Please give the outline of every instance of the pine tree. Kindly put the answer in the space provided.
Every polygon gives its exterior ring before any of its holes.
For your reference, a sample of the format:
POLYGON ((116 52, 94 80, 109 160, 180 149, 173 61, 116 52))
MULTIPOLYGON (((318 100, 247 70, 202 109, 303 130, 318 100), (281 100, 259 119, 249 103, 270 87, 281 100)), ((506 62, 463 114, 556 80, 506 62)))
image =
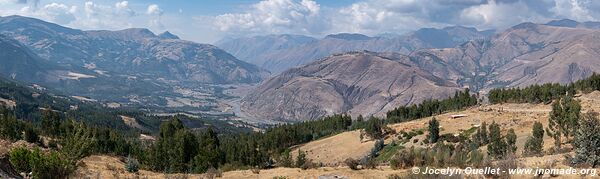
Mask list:
POLYGON ((42 128, 46 134, 51 136, 55 136, 59 135, 61 122, 61 118, 59 114, 51 109, 47 109, 42 112, 42 128))
POLYGON ((535 123, 532 130, 532 136, 529 137, 525 144, 524 149, 524 155, 528 156, 531 155, 538 155, 542 154, 543 150, 543 138, 544 134, 543 125, 539 122, 535 122, 535 123))
POLYGON ((568 140, 571 135, 572 137, 576 130, 578 125, 578 121, 580 114, 581 107, 578 101, 574 100, 571 96, 567 95, 560 99, 555 101, 552 105, 552 110, 550 114, 549 123, 549 129, 552 133, 552 135, 555 140, 555 144, 559 149, 562 142, 560 137, 563 136, 568 140))
POLYGON ((429 142, 432 143, 436 143, 438 141, 439 137, 439 121, 434 118, 432 118, 429 122, 429 128, 428 126, 429 132, 429 142))
POLYGON ((489 126, 489 130, 490 134, 489 136, 490 142, 487 147, 489 156, 495 159, 503 159, 506 155, 507 148, 507 144, 504 138, 502 137, 499 125, 494 122, 489 126))
POLYGON ((299 168, 300 168, 305 164, 307 160, 306 157, 306 153, 304 151, 300 150, 298 151, 298 155, 296 159, 295 166, 299 168))
POLYGON ((479 145, 486 145, 490 142, 488 134, 487 125, 487 123, 485 122, 483 122, 479 129, 479 132, 478 132, 480 136, 479 137, 481 144, 479 145))
POLYGON ((517 149, 516 143, 517 135, 515 133, 514 129, 509 129, 506 135, 507 149, 507 153, 510 154, 515 154, 517 149))
POLYGON ((597 167, 600 163, 600 145, 600 122, 598 119, 598 113, 590 112, 583 115, 580 123, 579 128, 575 134, 575 138, 573 143, 575 150, 575 156, 573 159, 573 163, 585 163, 589 164, 593 168, 597 167))

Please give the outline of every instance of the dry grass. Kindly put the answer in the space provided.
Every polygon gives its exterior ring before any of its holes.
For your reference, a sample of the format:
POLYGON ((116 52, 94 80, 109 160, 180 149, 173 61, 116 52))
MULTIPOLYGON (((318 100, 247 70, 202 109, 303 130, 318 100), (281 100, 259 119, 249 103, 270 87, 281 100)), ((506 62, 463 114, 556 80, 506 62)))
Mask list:
POLYGON ((292 152, 293 160, 298 154, 298 150, 306 151, 307 158, 318 164, 322 164, 326 166, 338 166, 343 165, 343 161, 349 158, 360 159, 368 154, 374 146, 375 142, 374 140, 366 141, 360 141, 360 131, 349 131, 351 132, 346 132, 333 136, 311 142, 293 148, 292 152))
MULTIPOLYGON (((502 104, 500 105, 486 105, 475 107, 462 111, 452 112, 434 116, 440 123, 441 130, 440 134, 458 134, 471 128, 480 126, 484 121, 489 125, 493 122, 499 123, 504 133, 510 129, 514 129, 517 136, 517 146, 522 146, 523 146, 531 132, 534 122, 540 122, 547 127, 549 113, 551 110, 551 105, 535 104, 502 104), (463 113, 468 117, 453 119, 449 116, 463 113)), ((433 117, 429 117, 389 126, 397 131, 408 131, 426 128, 429 120, 433 117)), ((545 135, 544 142, 545 149, 551 148, 553 144, 553 139, 545 135)), ((415 147, 422 147, 421 143, 413 144, 410 142, 405 146, 415 145, 415 147)), ((421 136, 416 137, 422 140, 427 132, 421 136)), ((518 154, 522 153, 522 147, 520 147, 517 152, 518 154)))

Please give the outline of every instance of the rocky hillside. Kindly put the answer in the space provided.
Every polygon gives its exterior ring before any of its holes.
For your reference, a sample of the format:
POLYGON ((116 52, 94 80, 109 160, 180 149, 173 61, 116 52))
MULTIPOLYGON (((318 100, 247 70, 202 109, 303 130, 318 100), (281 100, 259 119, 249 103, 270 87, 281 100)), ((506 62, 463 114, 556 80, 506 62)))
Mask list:
POLYGON ((174 35, 167 32, 158 36, 146 29, 127 29, 119 31, 82 31, 61 26, 36 19, 18 16, 0 17, 0 33, 14 38, 29 47, 40 56, 47 59, 67 66, 86 67, 96 70, 118 73, 135 76, 140 74, 151 79, 159 78, 184 82, 225 84, 232 83, 257 83, 267 74, 255 66, 241 61, 212 45, 194 43, 189 41, 180 40, 174 35))
POLYGON ((242 109, 255 117, 279 120, 289 120, 293 121, 317 119, 322 116, 339 113, 348 113, 354 115, 381 115, 397 106, 418 103, 429 98, 444 98, 460 89, 456 84, 422 69, 408 57, 403 55, 390 53, 386 54, 366 52, 355 52, 332 56, 323 60, 309 64, 301 68, 295 68, 287 71, 265 82, 254 91, 244 98, 242 102, 242 109))
POLYGON ((533 84, 537 84, 553 82, 558 83, 569 83, 589 76, 594 72, 600 72, 600 64, 598 59, 599 51, 598 45, 593 42, 598 40, 599 30, 584 28, 576 28, 553 26, 528 23, 523 23, 510 28, 503 32, 496 35, 490 40, 471 41, 455 48, 421 50, 410 55, 417 59, 435 58, 452 63, 457 74, 463 74, 461 81, 467 86, 477 89, 487 89, 495 87, 527 86, 533 84))
POLYGON ((473 39, 484 39, 493 34, 493 31, 479 31, 473 28, 468 28, 460 26, 455 26, 442 29, 427 28, 419 30, 415 32, 400 36, 378 37, 371 37, 360 34, 353 34, 345 33, 329 35, 321 39, 315 39, 310 37, 294 35, 281 35, 259 36, 247 38, 241 38, 221 41, 216 44, 240 59, 257 65, 274 73, 279 73, 293 67, 304 65, 332 54, 361 50, 367 50, 377 52, 387 52, 408 53, 416 49, 429 48, 438 48, 453 47, 457 45, 473 39))
POLYGON ((3 35, 0 35, 0 48, 2 52, 0 55, 0 63, 2 64, 0 67, 0 72, 1 76, 2 76, 14 79, 30 81, 39 81, 49 75, 50 72, 43 67, 47 67, 42 59, 37 56, 30 51, 19 42, 3 35))
POLYGON ((0 54, 2 63, 0 70, 2 76, 15 79, 27 83, 33 83, 60 91, 68 95, 84 97, 79 99, 109 103, 113 106, 141 106, 160 109, 166 107, 189 111, 197 111, 197 113, 214 112, 219 106, 215 99, 223 97, 221 85, 257 83, 267 76, 267 72, 251 64, 241 61, 224 51, 212 45, 196 43, 179 39, 176 35, 167 32, 157 35, 147 29, 136 28, 117 31, 98 30, 94 31, 84 31, 65 27, 32 18, 17 16, 0 17, 1 51, 6 53, 0 54))
POLYGON ((577 28, 528 23, 522 23, 497 34, 490 39, 472 40, 453 48, 427 49, 413 51, 406 56, 390 53, 355 53, 332 56, 300 68, 288 70, 264 83, 244 99, 243 108, 249 113, 276 120, 308 120, 334 113, 344 113, 368 115, 377 115, 394 107, 419 102, 425 99, 444 97, 463 86, 485 94, 488 89, 500 87, 511 87, 547 83, 568 83, 585 78, 596 72, 600 72, 600 46, 596 43, 600 37, 600 30, 589 28, 577 28))

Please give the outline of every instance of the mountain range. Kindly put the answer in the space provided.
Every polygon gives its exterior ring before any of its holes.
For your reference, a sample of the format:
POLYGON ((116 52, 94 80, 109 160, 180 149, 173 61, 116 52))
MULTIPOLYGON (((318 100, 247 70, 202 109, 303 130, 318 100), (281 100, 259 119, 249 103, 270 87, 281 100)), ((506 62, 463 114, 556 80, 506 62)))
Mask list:
POLYGON ((454 47, 446 48, 418 49, 405 54, 390 53, 358 52, 332 55, 304 66, 290 69, 264 82, 242 100, 242 109, 256 117, 277 120, 295 121, 312 120, 327 115, 342 113, 383 116, 385 111, 398 106, 416 104, 426 99, 437 99, 446 97, 463 88, 468 88, 484 97, 489 89, 501 87, 521 87, 533 84, 552 83, 569 83, 589 76, 595 72, 600 72, 600 45, 596 43, 600 40, 600 30, 587 26, 564 26, 553 22, 546 24, 522 23, 498 33, 487 39, 479 39, 471 40, 454 47))
POLYGON ((406 54, 418 49, 431 48, 439 48, 452 47, 470 40, 477 39, 485 39, 493 34, 494 30, 480 31, 476 30, 478 29, 459 26, 454 26, 441 29, 429 28, 424 28, 405 35, 395 36, 386 36, 372 37, 361 34, 342 33, 328 35, 321 39, 317 39, 312 37, 297 35, 272 35, 222 40, 216 43, 216 45, 242 60, 256 65, 272 72, 276 74, 290 68, 300 66, 333 54, 359 50, 367 50, 377 52, 393 52, 406 54))
MULTIPOLYGON (((185 97, 198 97, 197 93, 208 94, 195 100, 199 103, 220 94, 216 94, 219 90, 213 85, 230 84, 246 84, 259 82, 269 74, 254 65, 242 61, 213 45, 196 43, 179 39, 176 35, 167 32, 157 35, 147 29, 135 28, 116 31, 99 30, 87 31, 69 28, 37 19, 19 16, 0 17, 0 34, 2 34, 2 51, 12 52, 1 57, 2 64, 12 64, 0 68, 3 75, 27 82, 37 83, 63 91, 69 94, 99 100, 113 101, 125 104, 137 104, 151 106, 167 106, 173 103, 182 106, 175 99, 186 101, 185 97)), ((204 108, 211 102, 206 102, 205 106, 193 105, 204 108)))
POLYGON ((567 19, 551 21, 544 24, 522 23, 497 33, 458 26, 440 29, 426 28, 404 35, 389 35, 373 37, 360 34, 341 33, 329 35, 321 39, 298 35, 271 35, 225 40, 218 43, 220 47, 183 40, 168 31, 157 35, 147 29, 135 28, 115 31, 101 30, 78 30, 31 18, 19 16, 9 16, 0 18, 0 75, 16 80, 52 88, 82 101, 96 101, 119 104, 114 106, 140 106, 144 108, 172 110, 231 116, 223 111, 232 110, 241 115, 257 119, 291 122, 317 119, 323 116, 340 113, 381 116, 394 107, 419 103, 423 100, 445 98, 466 87, 484 97, 489 89, 501 87, 517 87, 545 83, 568 83, 587 77, 600 70, 600 47, 597 43, 600 39, 600 22, 579 22, 567 19), (248 94, 236 104, 222 104, 223 100, 231 98, 229 90, 241 85, 261 84, 242 93, 248 94), (270 77, 268 70, 276 74, 270 77))

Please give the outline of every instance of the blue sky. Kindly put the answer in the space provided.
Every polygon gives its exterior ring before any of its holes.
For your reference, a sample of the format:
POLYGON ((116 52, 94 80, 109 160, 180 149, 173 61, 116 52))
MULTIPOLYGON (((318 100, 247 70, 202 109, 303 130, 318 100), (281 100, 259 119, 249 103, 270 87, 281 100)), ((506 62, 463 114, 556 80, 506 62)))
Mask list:
POLYGON ((0 0, 0 16, 20 15, 38 18, 69 27, 87 30, 96 29, 116 30, 134 27, 148 28, 157 34, 167 30, 185 39, 203 43, 213 43, 221 38, 271 34, 297 34, 320 37, 328 34, 346 32, 374 35, 385 33, 401 34, 425 27, 442 27, 456 25, 475 27, 479 29, 503 29, 522 22, 544 22, 554 19, 568 18, 580 21, 598 21, 600 17, 600 1, 592 0, 190 0, 101 0, 93 1, 71 0, 0 0))

